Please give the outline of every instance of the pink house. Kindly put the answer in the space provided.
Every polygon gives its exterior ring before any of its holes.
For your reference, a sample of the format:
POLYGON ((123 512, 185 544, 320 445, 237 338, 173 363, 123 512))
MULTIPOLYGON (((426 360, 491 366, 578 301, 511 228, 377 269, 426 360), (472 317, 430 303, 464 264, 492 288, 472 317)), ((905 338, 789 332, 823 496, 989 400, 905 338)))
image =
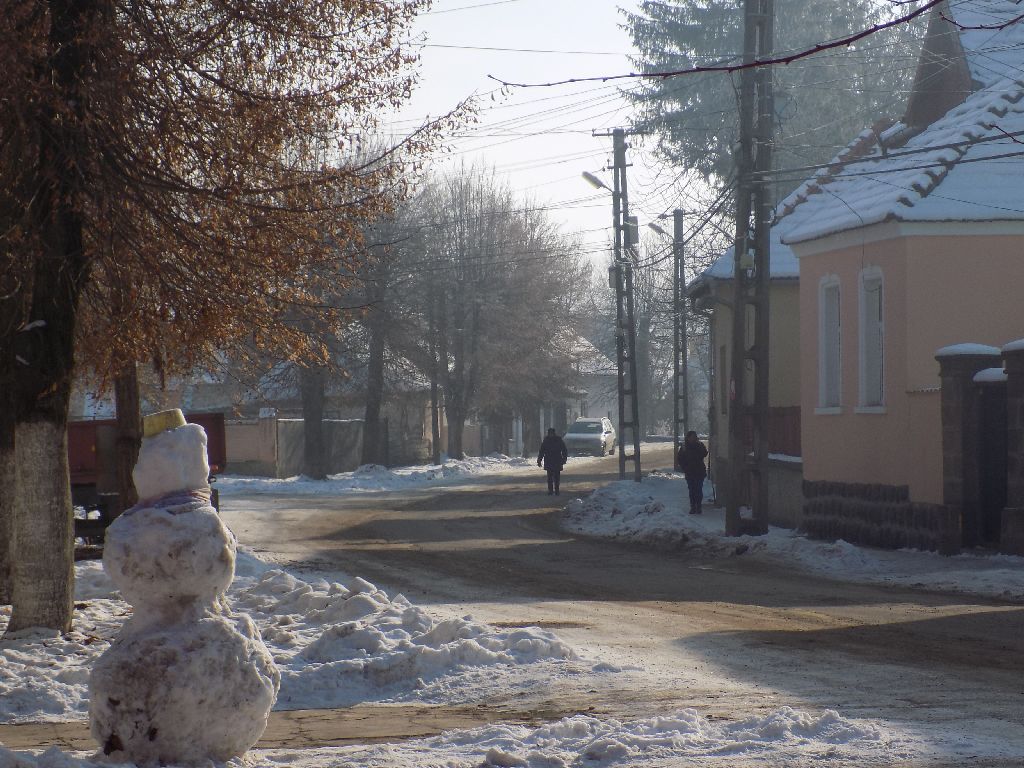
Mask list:
POLYGON ((819 172, 779 207, 782 238, 799 260, 802 442, 804 485, 803 527, 813 534, 886 546, 915 546, 951 552, 966 544, 997 544, 999 529, 982 519, 999 511, 977 509, 978 499, 965 501, 964 479, 958 469, 965 438, 951 427, 952 369, 1002 367, 1000 348, 1024 333, 1024 23, 1007 23, 1021 15, 1021 7, 1009 0, 963 0, 934 10, 904 121, 860 136, 858 152, 819 172))

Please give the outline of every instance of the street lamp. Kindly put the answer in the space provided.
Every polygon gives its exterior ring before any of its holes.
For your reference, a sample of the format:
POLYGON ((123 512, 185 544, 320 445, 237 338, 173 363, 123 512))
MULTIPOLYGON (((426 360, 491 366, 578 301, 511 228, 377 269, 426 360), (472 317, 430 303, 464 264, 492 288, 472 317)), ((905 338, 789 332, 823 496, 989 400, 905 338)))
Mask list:
POLYGON ((589 172, 584 171, 581 176, 592 186, 597 189, 604 189, 610 191, 612 191, 599 177, 589 172))
MULTIPOLYGON (((636 357, 636 332, 633 316, 633 301, 632 262, 626 258, 626 252, 631 252, 631 236, 635 239, 635 220, 628 216, 625 170, 625 134, 622 128, 613 132, 615 157, 613 186, 609 187, 604 181, 593 173, 582 172, 583 179, 595 189, 603 189, 611 193, 613 206, 613 264, 609 270, 609 284, 616 292, 616 334, 618 385, 618 423, 620 440, 624 440, 627 427, 632 430, 633 453, 628 458, 634 462, 634 481, 640 482, 641 478, 636 357), (627 398, 629 405, 627 421, 627 398)), ((627 455, 624 443, 619 444, 619 477, 624 480, 627 455)))
POLYGON ((653 222, 647 224, 647 226, 654 231, 659 234, 665 237, 671 237, 671 235, 660 226, 653 222))

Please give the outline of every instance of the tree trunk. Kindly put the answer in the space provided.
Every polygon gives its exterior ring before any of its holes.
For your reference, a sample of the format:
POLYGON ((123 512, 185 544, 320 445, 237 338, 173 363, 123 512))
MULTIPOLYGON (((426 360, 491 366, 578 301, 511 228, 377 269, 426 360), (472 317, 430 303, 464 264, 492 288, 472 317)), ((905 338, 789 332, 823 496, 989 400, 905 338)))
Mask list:
POLYGON ((325 397, 325 369, 321 366, 299 368, 300 387, 302 403, 304 447, 303 474, 312 479, 321 480, 326 479, 326 448, 323 424, 323 416, 325 397))
POLYGON ((450 458, 460 459, 464 458, 463 445, 463 436, 466 413, 464 407, 460 404, 458 394, 450 399, 446 389, 445 408, 448 426, 447 452, 450 458))
POLYGON ((440 435, 439 392, 435 365, 432 372, 431 383, 431 428, 432 432, 431 459, 432 463, 436 465, 440 463, 440 435))
POLYGON ((99 2, 50 2, 48 55, 42 75, 58 94, 55 102, 43 101, 39 113, 39 146, 35 180, 39 184, 30 206, 31 226, 38 237, 31 278, 31 298, 26 325, 16 334, 15 437, 15 510, 13 544, 12 614, 6 632, 41 626, 67 633, 71 627, 73 599, 73 529, 67 455, 67 418, 74 364, 74 340, 80 298, 88 276, 78 189, 87 175, 83 160, 91 150, 84 135, 87 79, 98 70, 91 58, 97 54, 89 40, 89 27, 100 19, 103 9, 99 2))
MULTIPOLYGON (((441 462, 441 448, 439 388, 443 367, 445 380, 448 380, 448 356, 446 289, 432 281, 430 285, 430 340, 432 357, 431 380, 432 428, 432 460, 435 465, 441 462)), ((445 389, 445 401, 447 402, 447 389, 445 389)))
POLYGON ((539 426, 540 412, 539 408, 536 404, 532 404, 522 409, 522 429, 524 452, 525 456, 535 458, 540 446, 542 439, 539 426))
POLYGON ((15 440, 15 486, 17 490, 16 519, 13 549, 18 555, 13 569, 12 614, 7 633, 33 627, 46 627, 66 632, 71 630, 73 591, 73 528, 67 459, 66 426, 44 419, 18 423, 15 440))
POLYGON ((116 409, 116 470, 119 499, 118 510, 113 511, 114 516, 135 504, 138 499, 132 476, 132 472, 137 461, 142 437, 142 422, 138 379, 136 366, 132 365, 121 375, 116 378, 114 385, 116 409))
MULTIPOLYGON (((371 317, 370 325, 369 354, 367 374, 367 384, 361 464, 383 464, 382 433, 380 416, 384 392, 384 372, 385 342, 381 317, 371 317)), ((379 315, 380 310, 375 307, 370 310, 372 315, 379 315)))
POLYGON ((0 604, 9 604, 11 599, 12 571, 12 543, 14 512, 14 492, 15 486, 14 425, 13 412, 6 398, 0 398, 0 604))

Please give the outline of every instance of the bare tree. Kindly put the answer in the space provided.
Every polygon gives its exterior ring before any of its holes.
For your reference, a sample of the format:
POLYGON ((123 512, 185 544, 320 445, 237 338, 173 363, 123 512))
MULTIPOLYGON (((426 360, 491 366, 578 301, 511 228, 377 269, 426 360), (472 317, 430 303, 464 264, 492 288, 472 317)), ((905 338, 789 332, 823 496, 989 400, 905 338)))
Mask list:
MULTIPOLYGON (((65 438, 68 402, 76 354, 105 376, 115 377, 129 361, 152 360, 162 369, 188 370, 214 352, 244 342, 287 349, 293 358, 324 358, 323 346, 304 324, 281 325, 282 318, 299 311, 319 322, 333 322, 338 312, 317 302, 315 266, 337 258, 324 236, 343 243, 358 238, 362 222, 385 211, 405 193, 404 172, 412 157, 426 150, 445 124, 437 122, 371 163, 357 161, 360 137, 373 134, 378 115, 404 100, 414 82, 410 56, 401 48, 409 22, 426 0, 392 0, 354 5, 343 0, 288 0, 282 3, 136 0, 11 0, 0 17, 0 132, 0 152, 4 226, 0 232, 0 273, 5 294, 0 362, 3 402, 13 418, 14 483, 0 490, 14 495, 0 510, 13 510, 12 632, 33 625, 69 630, 72 610, 72 535, 65 438), (326 145, 332 161, 313 165, 326 145)), ((9 451, 9 430, 0 443, 0 452, 9 451)))

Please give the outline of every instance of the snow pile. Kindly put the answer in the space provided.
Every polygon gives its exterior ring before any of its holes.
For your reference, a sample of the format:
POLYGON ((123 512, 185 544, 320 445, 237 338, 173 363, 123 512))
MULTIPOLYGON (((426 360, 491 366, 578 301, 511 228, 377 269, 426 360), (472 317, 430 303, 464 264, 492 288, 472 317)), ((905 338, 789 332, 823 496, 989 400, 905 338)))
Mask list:
MULTIPOLYGON (((640 483, 629 481, 618 481, 599 488, 584 499, 572 499, 567 506, 563 527, 572 532, 621 539, 663 548, 672 548, 689 544, 713 541, 716 522, 709 517, 692 516, 686 521, 684 506, 688 507, 685 482, 679 474, 654 471, 640 483)), ((706 483, 706 493, 711 485, 706 483)))
POLYGON ((424 687, 426 681, 474 667, 522 664, 548 660, 575 660, 575 652, 551 633, 537 628, 500 631, 467 618, 438 621, 400 595, 392 598, 364 579, 354 578, 347 586, 322 580, 314 583, 303 581, 281 570, 269 570, 232 594, 233 601, 257 620, 268 643, 275 647, 275 659, 283 674, 278 708, 284 709, 340 706, 424 687))
MULTIPOLYGON (((582 765, 640 768, 655 765, 808 765, 822 763, 845 766, 890 765, 920 758, 926 752, 919 743, 875 723, 847 719, 830 710, 814 715, 785 707, 767 715, 736 722, 707 719, 691 708, 649 719, 623 721, 578 714, 538 728, 514 725, 493 725, 465 731, 450 731, 436 737, 389 744, 373 744, 307 750, 255 750, 227 765, 251 768, 338 768, 361 765, 417 768, 421 766, 499 766, 503 768, 564 768, 582 765)), ((0 765, 15 765, 21 768, 89 768, 103 764, 65 754, 54 748, 37 756, 0 749, 0 765)))
POLYGON ((980 553, 965 553, 952 557, 914 550, 889 551, 858 547, 844 541, 828 542, 809 539, 793 530, 771 526, 765 536, 725 537, 724 510, 710 505, 711 483, 705 483, 704 514, 691 516, 686 512, 687 490, 682 474, 654 471, 640 483, 620 480, 598 489, 585 498, 570 500, 561 524, 566 530, 585 535, 612 538, 661 548, 698 547, 706 554, 765 558, 833 579, 863 583, 879 583, 973 594, 1012 600, 1024 600, 1024 557, 980 553))
POLYGON ((499 725, 467 732, 445 734, 427 742, 440 754, 454 752, 467 759, 476 752, 476 764, 495 766, 549 767, 588 764, 644 765, 656 761, 706 760, 715 758, 761 760, 766 762, 798 756, 805 765, 816 760, 854 758, 865 763, 873 759, 906 756, 912 748, 872 723, 849 720, 830 710, 814 715, 785 707, 766 716, 734 722, 707 719, 691 708, 663 716, 629 722, 578 715, 535 729, 519 726, 499 725))
MULTIPOLYGON (((427 700, 478 687, 480 673, 493 679, 497 667, 531 670, 542 679, 563 672, 591 671, 591 665, 577 663, 574 651, 552 633, 538 628, 496 629, 467 617, 438 621, 400 595, 392 597, 359 577, 342 584, 321 579, 307 581, 271 567, 240 551, 235 579, 227 596, 236 611, 251 615, 281 673, 281 689, 275 709, 307 709, 341 707, 368 700, 427 700)), ((95 561, 76 563, 76 609, 71 633, 25 633, 0 647, 0 722, 63 721, 83 718, 88 705, 88 673, 133 613, 95 561)), ((0 607, 0 630, 10 614, 10 606, 0 607)))
POLYGON ((228 475, 217 477, 217 487, 222 495, 243 494, 337 495, 357 491, 395 491, 487 474, 534 468, 534 462, 525 458, 510 457, 500 454, 491 454, 484 457, 469 457, 460 460, 448 459, 437 465, 428 465, 390 469, 376 464, 364 465, 353 471, 329 475, 326 480, 319 481, 303 476, 280 479, 228 475))

